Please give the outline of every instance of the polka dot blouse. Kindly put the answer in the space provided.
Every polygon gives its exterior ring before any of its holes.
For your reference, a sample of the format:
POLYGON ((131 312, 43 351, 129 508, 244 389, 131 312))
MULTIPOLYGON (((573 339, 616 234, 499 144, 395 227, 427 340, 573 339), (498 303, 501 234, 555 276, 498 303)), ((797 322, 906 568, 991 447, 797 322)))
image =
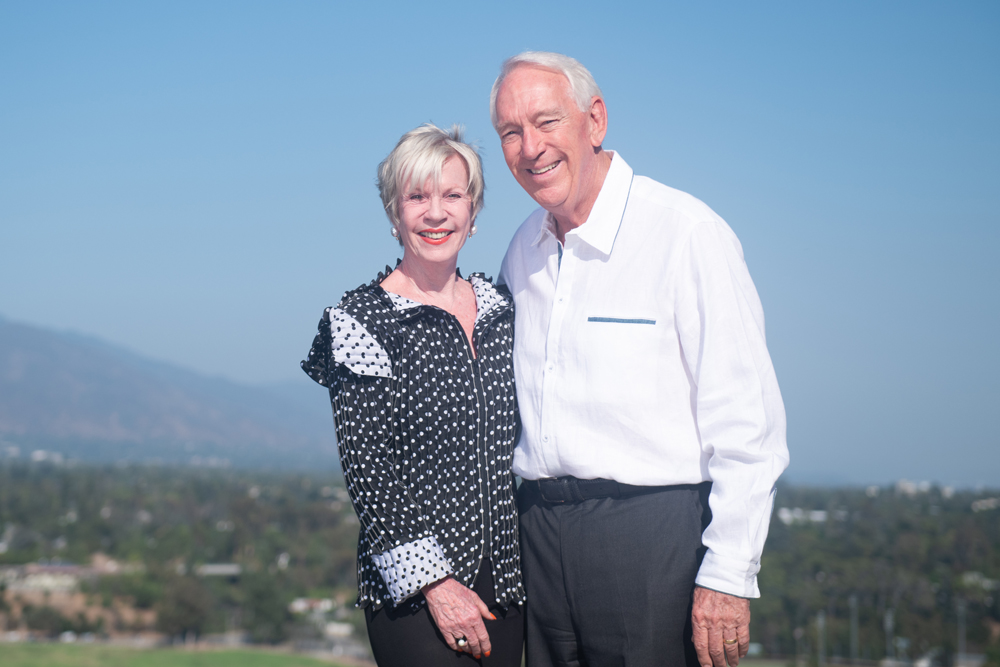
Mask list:
POLYGON ((425 602, 419 588, 450 574, 470 588, 482 562, 492 563, 496 600, 504 606, 524 600, 519 564, 515 493, 511 461, 518 424, 512 359, 513 309, 510 294, 476 273, 469 277, 478 303, 473 339, 478 357, 474 358, 458 319, 440 308, 420 304, 380 288, 383 273, 372 283, 345 294, 338 307, 326 309, 303 369, 313 380, 329 388, 341 461, 347 487, 361 524, 358 549, 359 606, 425 602))

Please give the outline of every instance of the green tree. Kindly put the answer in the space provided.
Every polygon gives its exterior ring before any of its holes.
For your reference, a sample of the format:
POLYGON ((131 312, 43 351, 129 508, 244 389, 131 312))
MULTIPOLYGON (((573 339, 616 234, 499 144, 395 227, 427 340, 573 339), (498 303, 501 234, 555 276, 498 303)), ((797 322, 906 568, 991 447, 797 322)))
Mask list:
POLYGON ((55 637, 64 632, 74 629, 72 622, 55 609, 49 606, 34 607, 29 605, 23 609, 23 618, 28 628, 42 633, 49 637, 55 637))
POLYGON ((288 627, 291 617, 286 601, 283 599, 275 577, 264 574, 249 574, 243 580, 244 600, 243 611, 244 629, 248 631, 251 640, 256 643, 278 643, 288 638, 288 627))
POLYGON ((157 607, 157 629, 172 637, 180 637, 197 636, 203 633, 209 621, 214 602, 210 593, 200 581, 193 577, 178 577, 168 585, 163 599, 157 607))

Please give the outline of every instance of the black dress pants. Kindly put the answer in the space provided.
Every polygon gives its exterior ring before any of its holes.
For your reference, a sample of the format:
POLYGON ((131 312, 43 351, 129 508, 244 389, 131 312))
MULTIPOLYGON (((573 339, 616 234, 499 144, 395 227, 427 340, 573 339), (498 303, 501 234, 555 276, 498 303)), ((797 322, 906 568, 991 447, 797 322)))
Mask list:
POLYGON ((407 601, 395 608, 385 606, 373 611, 371 605, 365 608, 367 629, 374 656, 379 667, 471 667, 478 665, 485 667, 521 667, 524 621, 521 607, 513 603, 506 611, 496 603, 490 561, 484 560, 472 588, 487 605, 497 620, 483 619, 492 646, 491 655, 477 660, 468 652, 456 652, 450 648, 437 628, 426 604, 413 611, 407 601))
POLYGON ((552 504, 543 500, 535 484, 522 484, 518 491, 522 568, 526 593, 526 645, 527 667, 605 667, 698 666, 691 638, 691 615, 694 581, 704 553, 700 536, 710 520, 707 502, 709 485, 662 487, 661 491, 628 497, 591 499, 576 503, 552 504))

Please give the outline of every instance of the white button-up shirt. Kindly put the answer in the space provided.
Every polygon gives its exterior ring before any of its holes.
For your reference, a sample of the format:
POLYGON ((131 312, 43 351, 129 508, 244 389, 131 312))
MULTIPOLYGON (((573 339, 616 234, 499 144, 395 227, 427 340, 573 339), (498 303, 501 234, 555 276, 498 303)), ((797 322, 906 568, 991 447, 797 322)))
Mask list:
POLYGON ((696 198, 635 174, 617 153, 586 223, 566 234, 564 247, 559 246, 552 217, 543 209, 536 210, 516 232, 503 262, 500 280, 510 286, 515 302, 515 374, 523 431, 514 455, 514 472, 527 480, 570 475, 583 479, 603 478, 634 485, 665 485, 713 482, 710 498, 713 520, 702 536, 707 552, 696 580, 700 586, 742 597, 759 597, 756 576, 772 509, 775 482, 788 463, 784 408, 765 340, 763 311, 735 234, 717 214, 696 198))

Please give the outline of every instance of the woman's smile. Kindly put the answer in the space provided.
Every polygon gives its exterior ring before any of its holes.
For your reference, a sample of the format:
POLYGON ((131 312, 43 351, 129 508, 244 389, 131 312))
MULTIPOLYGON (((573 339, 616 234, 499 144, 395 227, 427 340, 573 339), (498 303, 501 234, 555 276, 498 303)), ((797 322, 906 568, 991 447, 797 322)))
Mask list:
POLYGON ((422 237, 426 242, 435 245, 439 245, 445 242, 453 232, 452 230, 440 229, 431 229, 418 232, 418 235, 422 237))

